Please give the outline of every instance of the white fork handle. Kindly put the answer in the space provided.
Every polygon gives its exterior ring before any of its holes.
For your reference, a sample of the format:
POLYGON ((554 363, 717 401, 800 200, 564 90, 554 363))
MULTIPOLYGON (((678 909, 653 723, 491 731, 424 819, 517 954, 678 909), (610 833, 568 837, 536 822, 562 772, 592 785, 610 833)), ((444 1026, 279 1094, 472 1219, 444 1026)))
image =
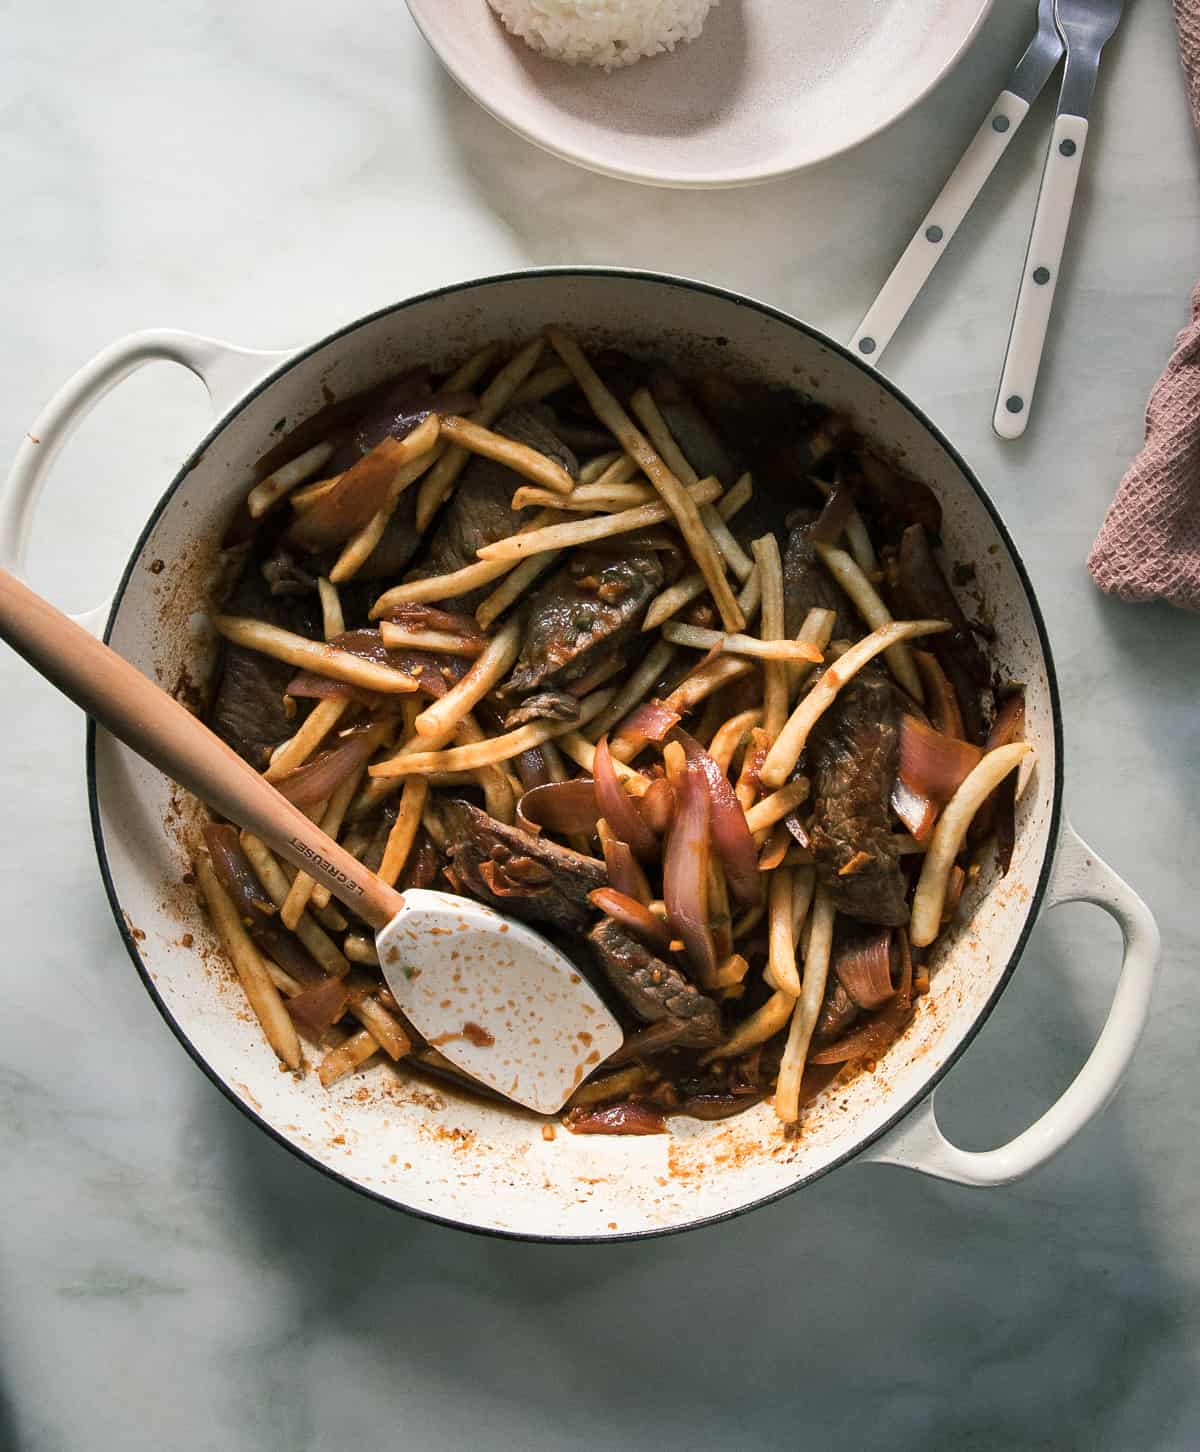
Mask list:
POLYGON ((1035 1123, 1004 1146, 981 1152, 966 1151, 950 1143, 940 1131, 934 1107, 935 1091, 894 1129, 864 1153, 862 1159, 902 1166, 937 1178, 980 1188, 1006 1184, 1025 1176, 1059 1152, 1109 1101, 1127 1070, 1146 1023, 1160 951, 1160 937, 1152 914, 1135 892, 1066 825, 1060 839, 1047 906, 1079 901, 1092 903, 1110 914, 1121 928, 1124 946, 1122 969, 1108 1017, 1090 1055, 1067 1090, 1035 1123))
MULTIPOLYGON (((168 360, 187 368, 205 382, 215 414, 222 415, 250 387, 291 354, 248 350, 217 340, 172 330, 148 330, 131 334, 112 343, 79 369, 46 405, 20 444, 0 500, 0 567, 20 576, 24 564, 37 501, 55 456, 81 422, 111 389, 146 363, 168 360)), ((107 601, 91 610, 69 617, 93 633, 99 633, 109 610, 107 601)))
POLYGON ((852 351, 876 363, 960 226, 967 213, 1029 111, 1029 104, 1014 92, 1002 91, 850 341, 852 351))
POLYGON ((993 417, 994 431, 1004 439, 1021 437, 1027 426, 1067 236, 1088 130, 1087 119, 1065 113, 1056 119, 1042 179, 993 417))

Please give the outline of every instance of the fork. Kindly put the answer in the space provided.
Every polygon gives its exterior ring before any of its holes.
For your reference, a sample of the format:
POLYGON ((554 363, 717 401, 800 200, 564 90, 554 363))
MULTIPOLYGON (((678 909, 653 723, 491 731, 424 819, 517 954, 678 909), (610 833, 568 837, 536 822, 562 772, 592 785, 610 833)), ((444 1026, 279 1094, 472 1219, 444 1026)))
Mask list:
POLYGON ((1054 0, 1039 0, 1037 31, 998 97, 989 109, 967 149, 927 213, 850 342, 851 349, 877 364, 882 354, 1024 120, 1034 100, 1040 94, 1063 54, 1063 42, 1055 22, 1054 0))
POLYGON ((1067 237, 1088 131, 1088 114, 1096 82, 1101 51, 1120 21, 1124 0, 1054 0, 1055 20, 1065 46, 1066 58, 1057 112, 1047 154, 993 416, 993 428, 1001 438, 1014 439, 1025 433, 1067 237))

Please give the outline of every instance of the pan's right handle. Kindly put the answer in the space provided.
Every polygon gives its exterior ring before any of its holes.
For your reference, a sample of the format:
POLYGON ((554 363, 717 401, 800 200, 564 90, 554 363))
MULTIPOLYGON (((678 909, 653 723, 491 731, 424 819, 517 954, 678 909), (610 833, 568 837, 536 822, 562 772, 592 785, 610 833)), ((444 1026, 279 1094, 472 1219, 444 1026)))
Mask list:
MULTIPOLYGON (((215 413, 221 415, 242 394, 291 355, 287 352, 249 350, 216 340, 174 330, 147 330, 126 336, 108 346, 74 374, 45 407, 19 446, 0 504, 0 567, 20 576, 25 563, 37 501, 57 453, 86 416, 112 388, 149 362, 170 361, 186 368, 205 382, 215 413)), ((107 602, 70 618, 94 634, 101 630, 109 608, 107 602)))
POLYGON ((1057 855, 1047 906, 1086 901, 1110 914, 1121 928, 1124 946, 1122 969, 1110 1012, 1092 1052, 1066 1091, 1034 1124, 1005 1145, 978 1153, 961 1149, 945 1138, 938 1124, 932 1095, 885 1137, 866 1151, 864 1159, 902 1166, 938 1178, 976 1187, 992 1187, 1021 1179, 1060 1151, 1110 1100, 1128 1068, 1147 1021, 1160 950, 1159 930, 1145 902, 1068 826, 1064 828, 1057 855))

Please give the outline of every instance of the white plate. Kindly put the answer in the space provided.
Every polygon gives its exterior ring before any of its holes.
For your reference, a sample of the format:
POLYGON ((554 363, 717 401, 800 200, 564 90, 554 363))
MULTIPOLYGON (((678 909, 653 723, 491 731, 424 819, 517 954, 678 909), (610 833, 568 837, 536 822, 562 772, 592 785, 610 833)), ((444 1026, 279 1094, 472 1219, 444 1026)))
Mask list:
POLYGON ((505 31, 485 0, 406 0, 428 42, 461 86, 495 117, 545 150, 601 173, 646 183, 685 187, 732 186, 767 180, 821 162, 861 142, 895 121, 925 95, 965 51, 990 10, 992 0, 720 0, 698 41, 610 74, 590 67, 573 67, 541 57, 505 31))

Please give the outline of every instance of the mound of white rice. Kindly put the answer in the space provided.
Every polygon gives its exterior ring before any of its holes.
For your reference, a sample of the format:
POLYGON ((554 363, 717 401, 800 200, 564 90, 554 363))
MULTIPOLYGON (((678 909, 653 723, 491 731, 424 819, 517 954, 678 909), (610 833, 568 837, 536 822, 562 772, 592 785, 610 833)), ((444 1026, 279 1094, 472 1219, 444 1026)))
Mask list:
POLYGON ((707 13, 718 0, 488 0, 508 30, 539 52, 571 64, 588 64, 610 70, 674 48, 677 43, 691 41, 700 35, 707 13))

